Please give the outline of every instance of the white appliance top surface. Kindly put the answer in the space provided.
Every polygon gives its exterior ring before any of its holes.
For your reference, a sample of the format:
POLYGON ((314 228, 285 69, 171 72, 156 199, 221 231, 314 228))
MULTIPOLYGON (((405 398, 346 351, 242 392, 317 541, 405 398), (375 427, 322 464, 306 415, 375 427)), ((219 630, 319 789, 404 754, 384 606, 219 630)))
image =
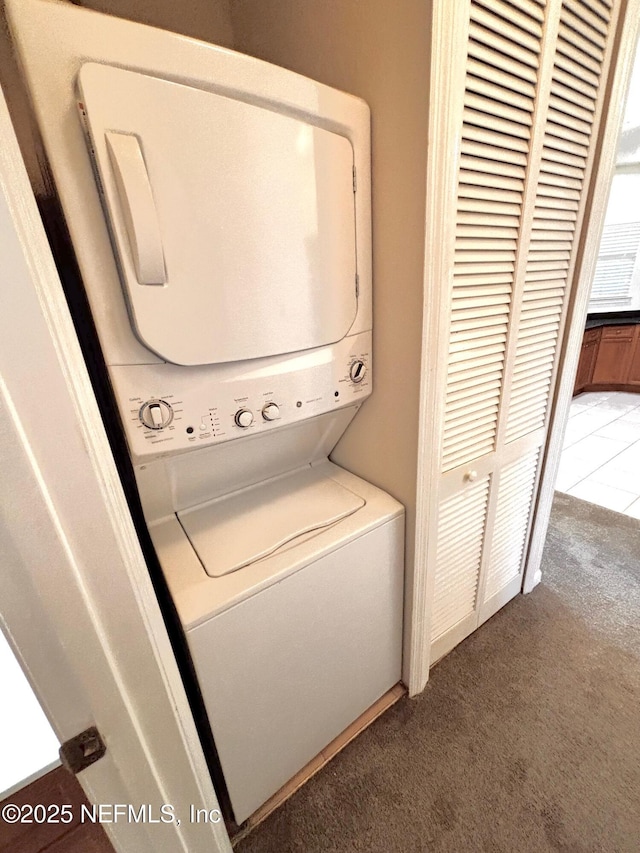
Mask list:
POLYGON ((178 513, 179 520, 208 575, 218 577, 240 569, 275 552, 281 547, 303 535, 327 527, 352 514, 365 505, 364 499, 328 477, 321 469, 308 467, 178 513))
POLYGON ((337 342, 347 334, 357 315, 356 272, 356 239, 352 144, 346 137, 282 113, 197 88, 98 63, 85 63, 78 74, 78 83, 132 321, 139 340, 164 359, 180 365, 215 364, 304 350, 337 342))
MULTIPOLYGON (((325 460, 311 467, 319 477, 333 482, 363 501, 361 508, 330 525, 298 536, 295 540, 280 547, 275 552, 240 569, 218 577, 212 577, 206 574, 186 533, 175 514, 149 526, 149 530, 174 601, 185 629, 190 629, 310 564, 331 551, 340 547, 380 525, 402 516, 404 512, 402 505, 380 489, 326 460, 325 460)), ((309 468, 298 469, 298 475, 309 468)))

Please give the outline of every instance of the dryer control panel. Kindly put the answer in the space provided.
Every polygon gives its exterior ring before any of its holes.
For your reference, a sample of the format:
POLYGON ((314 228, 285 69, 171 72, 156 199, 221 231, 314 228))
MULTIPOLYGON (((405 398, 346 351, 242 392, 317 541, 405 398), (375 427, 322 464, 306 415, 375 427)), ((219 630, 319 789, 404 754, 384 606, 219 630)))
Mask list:
POLYGON ((259 433, 303 420, 365 399, 371 392, 371 332, 365 332, 342 340, 337 344, 301 353, 213 367, 187 368, 166 363, 156 364, 111 366, 111 374, 121 415, 134 462, 259 433))

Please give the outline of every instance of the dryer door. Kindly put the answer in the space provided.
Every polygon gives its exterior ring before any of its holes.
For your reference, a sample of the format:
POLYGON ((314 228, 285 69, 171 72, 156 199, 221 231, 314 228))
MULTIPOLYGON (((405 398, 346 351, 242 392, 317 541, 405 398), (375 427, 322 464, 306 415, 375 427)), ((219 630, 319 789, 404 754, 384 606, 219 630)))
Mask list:
POLYGON ((353 149, 346 138, 281 113, 202 90, 110 66, 86 62, 78 76, 83 112, 134 329, 142 342, 164 359, 180 365, 214 364, 292 352, 335 343, 347 334, 356 316, 356 242, 353 185, 353 149))

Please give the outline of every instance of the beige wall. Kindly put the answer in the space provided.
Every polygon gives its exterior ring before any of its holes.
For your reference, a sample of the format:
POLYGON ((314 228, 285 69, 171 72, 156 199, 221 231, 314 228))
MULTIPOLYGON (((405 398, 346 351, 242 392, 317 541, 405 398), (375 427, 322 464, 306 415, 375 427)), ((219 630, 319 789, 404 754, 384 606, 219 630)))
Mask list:
POLYGON ((76 5, 157 27, 227 47, 233 47, 233 37, 230 17, 229 0, 74 0, 76 5))
POLYGON ((415 510, 419 388, 422 324, 425 174, 427 135, 430 0, 279 0, 231 0, 231 16, 236 49, 285 67, 366 99, 372 111, 374 302, 374 391, 332 456, 336 462, 380 486, 402 501, 407 509, 407 566, 412 569, 415 510))

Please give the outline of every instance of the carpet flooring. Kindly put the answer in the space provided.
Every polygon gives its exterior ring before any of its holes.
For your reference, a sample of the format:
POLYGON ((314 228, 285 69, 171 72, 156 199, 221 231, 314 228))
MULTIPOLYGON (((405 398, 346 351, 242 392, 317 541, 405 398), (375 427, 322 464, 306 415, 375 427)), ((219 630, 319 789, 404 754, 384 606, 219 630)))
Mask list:
POLYGON ((640 853, 640 522, 557 492, 545 553, 542 582, 529 596, 518 596, 435 667, 426 690, 419 698, 398 702, 235 848, 238 853, 347 853, 354 850, 370 853, 477 853, 542 853, 640 853))

